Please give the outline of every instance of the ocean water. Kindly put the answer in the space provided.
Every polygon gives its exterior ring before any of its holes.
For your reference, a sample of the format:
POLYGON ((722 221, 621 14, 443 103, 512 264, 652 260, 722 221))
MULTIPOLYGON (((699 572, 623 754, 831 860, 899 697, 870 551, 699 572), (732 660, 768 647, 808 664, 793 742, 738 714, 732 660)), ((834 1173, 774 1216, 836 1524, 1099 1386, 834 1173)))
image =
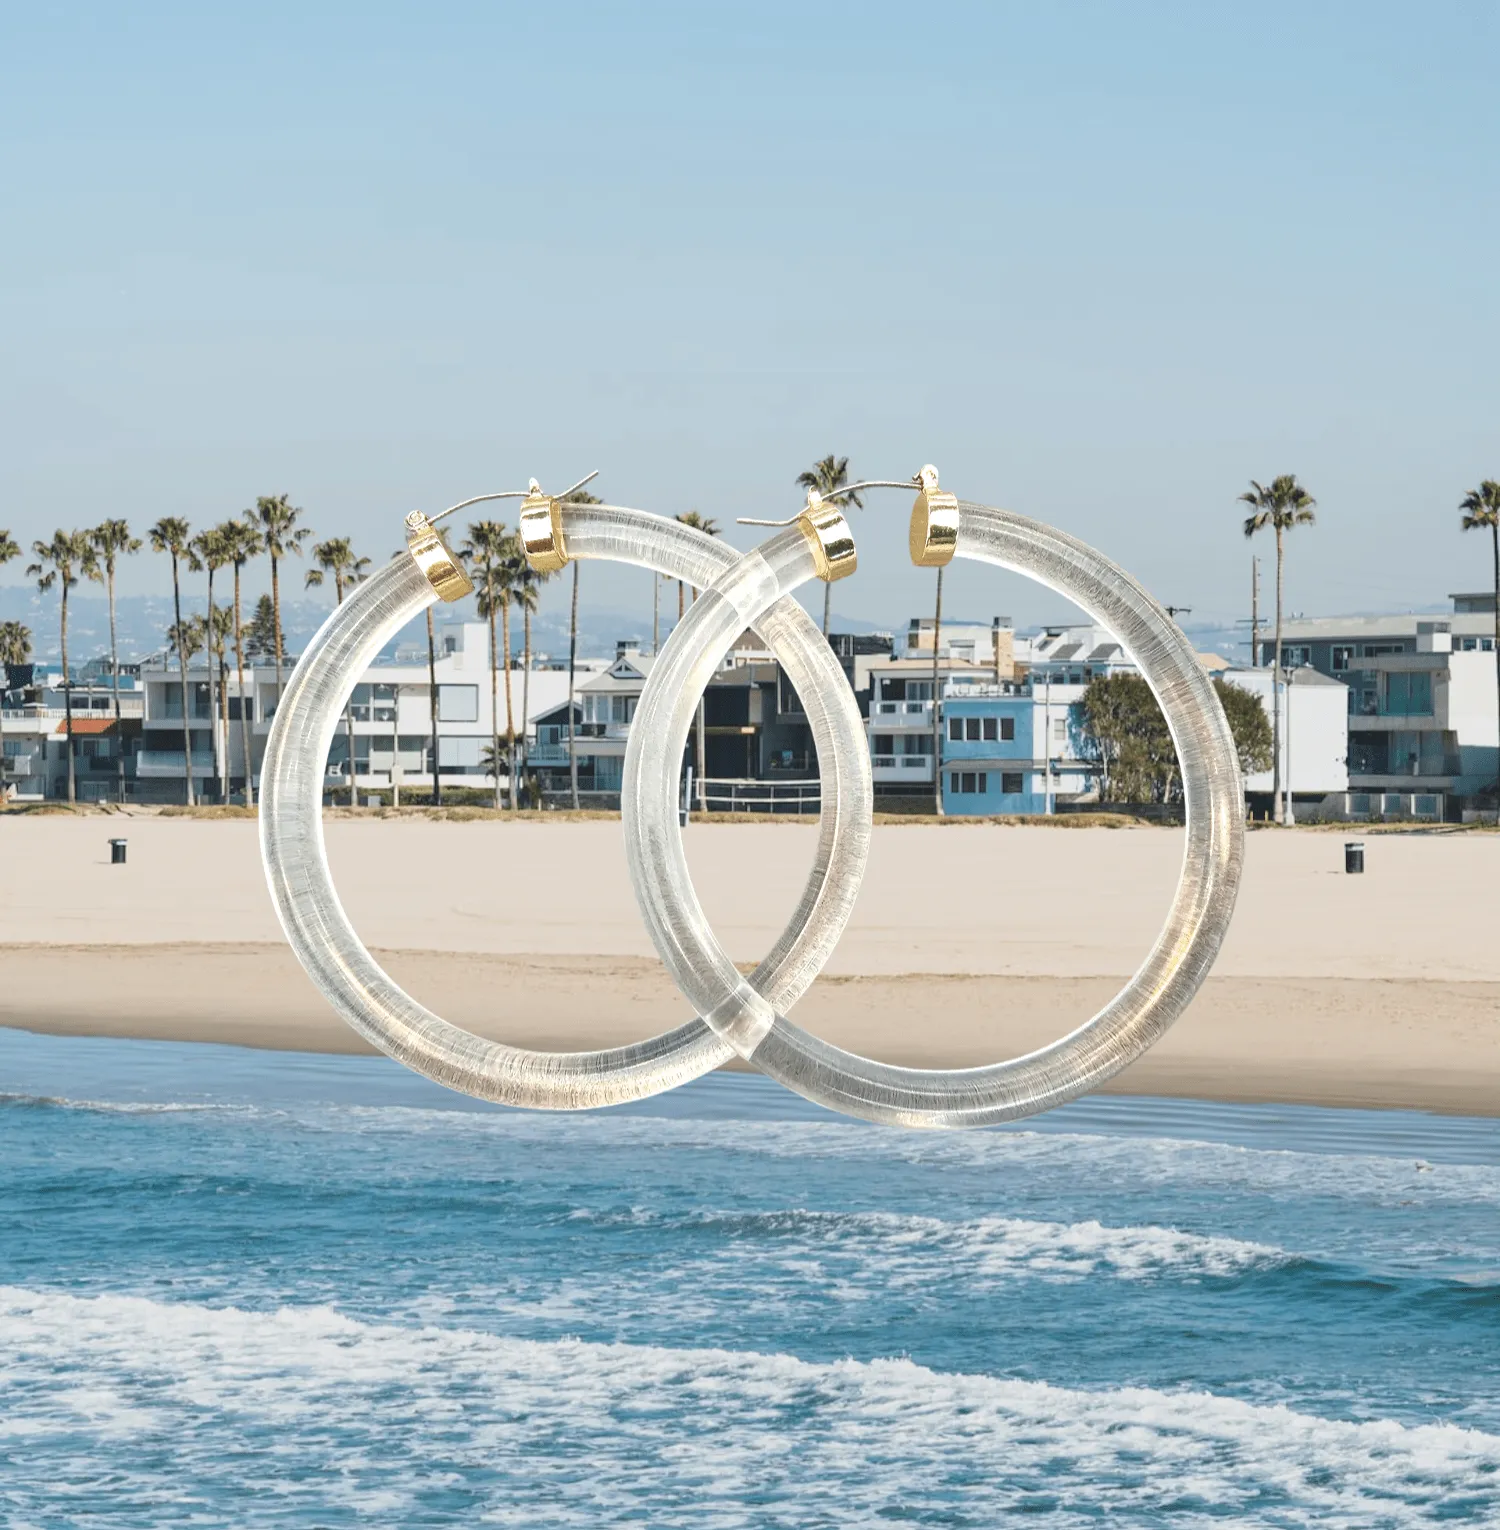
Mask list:
POLYGON ((749 1076, 719 1076, 631 1110, 571 1118, 503 1112, 451 1096, 385 1061, 8 1034, 0 1034, 0 1515, 5 1526, 992 1526, 1025 1515, 1049 1526, 1500 1525, 1500 1122, 1102 1098, 1012 1129, 957 1136, 900 1133, 836 1120, 749 1076))

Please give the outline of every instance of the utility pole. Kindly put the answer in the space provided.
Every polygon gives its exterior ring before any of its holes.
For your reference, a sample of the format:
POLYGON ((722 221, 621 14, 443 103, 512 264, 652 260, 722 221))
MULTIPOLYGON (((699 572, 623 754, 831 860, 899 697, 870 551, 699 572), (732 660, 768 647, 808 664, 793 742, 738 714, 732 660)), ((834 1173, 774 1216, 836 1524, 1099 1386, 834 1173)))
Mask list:
POLYGON ((1257 667, 1260 661, 1258 600, 1259 580, 1259 556, 1252 556, 1252 603, 1251 626, 1251 668, 1257 667))
POLYGON ((931 700, 933 727, 934 811, 937 816, 944 815, 942 784, 942 724, 939 700, 940 680, 939 662, 942 603, 943 566, 937 568, 935 609, 933 635, 932 696, 931 700))
POLYGON ((1045 785, 1044 808, 1046 815, 1051 816, 1054 810, 1050 699, 1050 687, 1051 679, 1050 668, 1044 679, 1044 725, 1045 785))

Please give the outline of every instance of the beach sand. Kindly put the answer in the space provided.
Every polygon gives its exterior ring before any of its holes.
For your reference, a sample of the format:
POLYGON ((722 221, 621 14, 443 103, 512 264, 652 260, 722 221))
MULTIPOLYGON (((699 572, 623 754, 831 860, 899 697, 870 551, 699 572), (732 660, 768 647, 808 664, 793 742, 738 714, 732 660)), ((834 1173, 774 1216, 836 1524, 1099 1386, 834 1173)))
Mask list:
MULTIPOLYGON (((1239 909, 1213 976, 1173 1032, 1108 1086, 1118 1092, 1500 1114, 1500 945, 1494 934, 1500 835, 1372 835, 1363 878, 1343 875, 1341 835, 1269 831, 1250 834, 1239 909)), ((1145 956, 1168 904, 1181 858, 1181 831, 1038 828, 959 824, 878 826, 860 903, 827 972, 795 1009, 796 1020, 841 1046, 913 1066, 965 1066, 1016 1054, 1069 1031, 1104 1003, 1145 956)), ((15 816, 0 821, 0 1023, 44 1031, 171 1038, 326 1051, 367 1050, 322 1001, 282 942, 263 882, 253 822, 15 816), (109 865, 110 833, 129 837, 128 865, 109 865)), ((571 1051, 645 1037, 689 1016, 655 959, 629 890, 618 823, 370 821, 330 820, 328 848, 346 910, 378 958, 420 1000, 462 1025, 517 1044, 571 1051)), ((697 888, 727 950, 746 966, 766 951, 795 902, 814 848, 810 825, 693 825, 686 836, 697 888)))

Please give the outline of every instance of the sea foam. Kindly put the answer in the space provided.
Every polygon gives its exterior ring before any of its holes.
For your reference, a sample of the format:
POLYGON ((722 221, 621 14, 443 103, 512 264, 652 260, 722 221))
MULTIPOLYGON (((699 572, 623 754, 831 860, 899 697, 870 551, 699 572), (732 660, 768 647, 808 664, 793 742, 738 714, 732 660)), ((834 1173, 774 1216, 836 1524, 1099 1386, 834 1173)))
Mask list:
POLYGON ((113 1513, 172 1525, 210 1511, 243 1524, 281 1522, 295 1506, 327 1523, 463 1508, 486 1523, 582 1525, 640 1520, 721 1527, 867 1521, 891 1514, 913 1523, 991 1523, 1009 1511, 1046 1512, 1058 1526, 1116 1522, 1421 1525, 1440 1519, 1490 1523, 1500 1511, 1500 1436, 1446 1425, 1408 1427, 1384 1418, 1349 1422, 1203 1392, 1133 1387, 1093 1391, 1000 1377, 940 1373, 900 1358, 813 1364, 789 1355, 641 1345, 524 1341, 466 1329, 362 1322, 323 1305, 258 1311, 124 1296, 92 1296, 0 1287, 0 1341, 8 1360, 0 1445, 19 1469, 0 1489, 0 1504, 19 1505, 47 1485, 56 1513, 113 1513), (102 1477, 96 1463, 107 1444, 115 1467, 102 1477))

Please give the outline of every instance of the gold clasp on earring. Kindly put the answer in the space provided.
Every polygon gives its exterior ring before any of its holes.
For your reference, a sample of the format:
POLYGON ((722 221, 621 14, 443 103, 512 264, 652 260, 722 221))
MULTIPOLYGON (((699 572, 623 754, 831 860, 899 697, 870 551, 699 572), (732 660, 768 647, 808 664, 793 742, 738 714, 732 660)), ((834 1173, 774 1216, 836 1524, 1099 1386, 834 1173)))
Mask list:
POLYGON ((817 577, 824 582, 830 583, 853 574, 857 567, 857 554, 851 530, 841 510, 835 505, 825 501, 816 489, 808 489, 806 507, 798 515, 797 522, 811 548, 817 577))
POLYGON ((441 534, 421 510, 413 510, 406 518, 408 533, 408 551, 441 599, 450 604, 472 593, 473 586, 467 574, 447 546, 441 534))
POLYGON ((561 522, 562 504, 558 498, 546 495, 541 490, 537 480, 529 480, 529 492, 520 505, 518 525, 519 537, 528 563, 534 572, 545 575, 560 571, 569 560, 561 522))
POLYGON ((938 470, 929 463, 917 475, 920 488, 910 519, 909 547, 912 563, 919 567, 942 567, 952 561, 956 551, 959 519, 957 495, 940 490, 938 470))

